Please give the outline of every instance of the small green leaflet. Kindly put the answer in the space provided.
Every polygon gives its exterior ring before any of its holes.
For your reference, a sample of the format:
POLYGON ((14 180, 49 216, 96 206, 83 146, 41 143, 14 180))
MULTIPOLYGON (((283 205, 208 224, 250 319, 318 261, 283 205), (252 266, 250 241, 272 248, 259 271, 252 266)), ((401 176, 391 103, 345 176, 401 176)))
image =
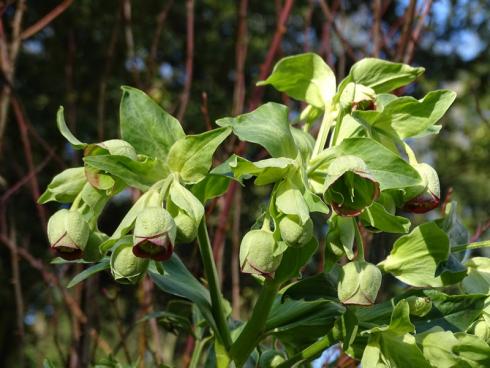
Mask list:
POLYGON ((57 126, 60 132, 67 141, 76 149, 82 149, 86 147, 88 143, 84 143, 77 139, 72 133, 69 129, 65 121, 64 116, 64 110, 63 106, 60 106, 57 113, 57 126))
POLYGON ((212 164, 212 158, 214 153, 218 147, 228 136, 232 132, 229 127, 215 129, 198 135, 189 135, 178 140, 170 149, 167 160, 168 165, 171 171, 178 173, 181 178, 186 182, 192 184, 196 183, 204 179, 212 164))
POLYGON ((69 168, 54 177, 44 193, 38 198, 38 203, 43 204, 52 201, 56 201, 62 203, 71 203, 82 189, 87 181, 83 167, 79 167, 75 168, 69 168))
POLYGON ((312 53, 307 53, 286 57, 280 60, 275 66, 270 76, 265 80, 257 83, 258 87, 270 84, 278 90, 287 94, 291 97, 308 103, 316 107, 323 109, 325 105, 329 104, 336 91, 336 81, 335 74, 319 55, 312 53))
POLYGON ((354 82, 371 88, 377 93, 389 92, 412 82, 426 70, 422 67, 412 67, 406 64, 396 63, 374 58, 366 58, 359 61, 353 65, 347 78, 343 80, 338 90, 342 90, 349 82, 354 82))
POLYGON ((290 125, 288 121, 288 107, 277 103, 270 102, 261 106, 252 112, 234 117, 228 117, 220 119, 216 121, 217 125, 224 127, 231 127, 240 140, 258 144, 262 146, 269 152, 272 157, 280 157, 297 158, 298 150, 291 132, 290 125))
POLYGON ((179 139, 186 136, 178 120, 166 112, 151 98, 142 91, 128 86, 122 86, 123 93, 120 105, 120 126, 122 139, 128 142, 135 148, 138 153, 147 155, 152 158, 157 158, 165 162, 171 146, 179 139))
POLYGON ((67 286, 67 288, 70 288, 76 285, 90 277, 99 272, 110 268, 109 259, 105 259, 100 262, 96 264, 89 267, 72 278, 72 279, 67 286))

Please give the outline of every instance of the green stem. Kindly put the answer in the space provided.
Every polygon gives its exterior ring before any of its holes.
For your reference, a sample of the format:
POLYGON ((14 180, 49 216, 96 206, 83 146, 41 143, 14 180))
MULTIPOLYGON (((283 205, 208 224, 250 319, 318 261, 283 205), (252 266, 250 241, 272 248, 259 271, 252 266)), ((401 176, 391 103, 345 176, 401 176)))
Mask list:
POLYGON ((215 263, 213 258, 211 246, 206 226, 205 218, 203 218, 198 228, 198 241, 202 260, 210 294, 212 306, 212 312, 221 336, 222 343, 228 352, 232 342, 225 315, 223 305, 222 295, 220 289, 218 275, 215 263))
POLYGON ((364 245, 361 233, 360 232, 359 226, 355 218, 351 218, 354 224, 355 234, 355 239, 358 251, 357 258, 363 261, 365 260, 364 251, 364 245))
POLYGON ((297 366, 301 363, 305 363, 310 361, 321 355, 323 351, 335 343, 336 341, 332 334, 330 332, 329 334, 320 339, 313 344, 284 362, 278 365, 276 368, 286 368, 294 366, 297 366))
POLYGON ((242 367, 253 350, 259 342, 265 329, 265 324, 274 300, 280 288, 280 283, 271 279, 266 279, 254 308, 250 319, 247 323, 237 339, 233 344, 231 348, 231 355, 236 364, 237 367, 242 367))
POLYGON ((451 248, 451 252, 454 253, 460 252, 468 250, 475 249, 490 247, 490 239, 485 241, 476 242, 472 243, 463 245, 456 246, 451 248))
POLYGON ((198 368, 199 366, 201 355, 203 350, 212 338, 211 336, 208 337, 201 340, 197 340, 195 343, 195 347, 194 348, 189 366, 189 368, 198 368))
POLYGON ((312 159, 316 157, 324 148, 326 143, 329 131, 333 122, 331 108, 329 107, 325 109, 321 125, 315 144, 312 155, 312 159))

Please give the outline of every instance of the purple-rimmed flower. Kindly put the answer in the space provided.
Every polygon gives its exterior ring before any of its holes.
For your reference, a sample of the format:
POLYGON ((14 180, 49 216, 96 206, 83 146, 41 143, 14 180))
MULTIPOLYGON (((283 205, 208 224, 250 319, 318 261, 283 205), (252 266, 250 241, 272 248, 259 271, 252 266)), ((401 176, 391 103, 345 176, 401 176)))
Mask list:
POLYGON ((176 226, 172 217, 168 211, 160 207, 146 207, 137 217, 135 223, 133 239, 133 252, 135 256, 142 258, 149 258, 158 261, 164 261, 170 258, 172 254, 176 236, 176 226))
POLYGON ((74 210, 62 209, 53 214, 48 222, 48 238, 51 246, 58 256, 67 260, 73 260, 81 258, 90 234, 90 229, 87 223, 83 217, 79 212, 74 210))
POLYGON ((430 165, 423 163, 414 165, 414 167, 422 178, 425 184, 425 188, 423 192, 406 202, 403 208, 406 211, 420 214, 425 213, 434 209, 440 204, 440 185, 437 173, 430 165))

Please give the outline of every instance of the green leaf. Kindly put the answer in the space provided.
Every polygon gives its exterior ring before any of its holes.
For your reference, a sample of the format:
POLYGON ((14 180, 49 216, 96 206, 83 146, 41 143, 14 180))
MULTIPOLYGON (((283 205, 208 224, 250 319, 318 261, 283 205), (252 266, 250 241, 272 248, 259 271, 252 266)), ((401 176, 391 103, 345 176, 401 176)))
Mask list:
POLYGON ((310 259, 316 251, 318 247, 318 241, 313 237, 307 244, 300 248, 292 247, 287 247, 287 250, 283 254, 281 263, 279 267, 275 273, 275 280, 287 280, 294 277, 298 277, 300 271, 303 267, 310 259))
POLYGON ((98 263, 87 268, 81 272, 71 279, 72 280, 68 283, 67 288, 70 288, 80 283, 81 282, 97 273, 110 268, 110 266, 109 259, 105 259, 98 263))
POLYGON ((463 290, 467 293, 478 293, 490 295, 490 258, 484 257, 475 257, 467 261, 466 265, 468 268, 468 274, 462 281, 462 286, 463 290))
POLYGON ((257 177, 254 183, 256 185, 267 185, 278 181, 288 176, 288 173, 297 166, 296 161, 285 157, 267 159, 255 162, 252 162, 246 159, 236 155, 232 155, 224 162, 211 171, 211 174, 231 176, 240 182, 253 176, 257 177))
POLYGON ((63 106, 60 106, 57 113, 57 125, 58 129, 65 139, 76 149, 81 149, 86 148, 87 144, 82 142, 75 137, 69 129, 65 121, 64 116, 64 110, 63 106))
POLYGON ((336 91, 336 83, 335 74, 319 55, 312 53, 306 53, 283 58, 276 64, 270 76, 265 80, 257 83, 258 86, 268 85, 272 85, 278 90, 285 93, 291 97, 308 103, 319 108, 324 108, 325 105, 329 104, 336 91))
POLYGON ((78 167, 76 168, 69 168, 54 177, 44 193, 38 198, 38 203, 43 204, 52 201, 56 201, 62 203, 72 203, 87 181, 83 167, 78 167))
POLYGON ((369 138, 349 138, 344 140, 341 144, 328 149, 319 154, 316 158, 310 161, 310 177, 316 190, 319 190, 323 185, 325 178, 326 170, 335 158, 345 155, 352 155, 361 158, 365 163, 370 173, 380 185, 380 190, 395 189, 401 189, 409 187, 420 187, 420 191, 424 189, 424 185, 417 171, 400 157, 379 143, 369 138))
MULTIPOLYGON (((354 82, 371 88, 377 93, 388 92, 408 84, 412 82, 426 70, 421 67, 412 67, 406 64, 396 63, 374 58, 365 58, 354 64, 351 69, 347 80, 350 82, 354 82)), ((345 84, 344 80, 341 84, 345 84)))
POLYGON ((345 312, 345 308, 340 304, 331 300, 322 299, 318 300, 310 301, 287 299, 282 303, 280 295, 275 301, 269 313, 265 328, 267 334, 271 334, 279 338, 283 342, 299 347, 306 345, 313 342, 318 338, 326 334, 331 328, 336 318, 345 312))
POLYGON ((255 143, 261 145, 269 152, 272 157, 281 157, 296 158, 298 153, 288 120, 288 108, 280 104, 270 102, 261 106, 252 112, 234 117, 223 118, 216 121, 219 126, 232 128, 234 133, 240 140, 255 143))
POLYGON ((392 274, 400 280, 412 286, 423 287, 439 287, 445 285, 444 275, 436 276, 436 270, 439 263, 448 259, 449 253, 449 241, 447 236, 434 222, 429 222, 416 227, 410 234, 402 236, 395 242, 392 250, 389 256, 383 261, 379 265, 384 271, 392 274))
POLYGON ((391 233, 407 233, 409 230, 411 225, 410 220, 404 217, 394 215, 388 212, 383 205, 375 201, 372 205, 367 208, 360 216, 360 218, 363 222, 363 223, 368 225, 368 229, 373 230, 386 232, 391 233))
POLYGON ((337 300, 336 282, 330 274, 323 272, 314 276, 304 278, 286 287, 283 291, 282 300, 289 299, 299 300, 303 299, 307 301, 322 299, 326 299, 337 300))
POLYGON ((389 326, 376 327, 364 333, 369 333, 369 340, 364 352, 361 363, 363 367, 385 367, 430 368, 431 366, 427 360, 423 356, 422 351, 418 348, 415 338, 409 333, 414 331, 414 327, 409 318, 409 307, 407 301, 403 300, 397 304, 393 310, 389 326))
POLYGON ((311 155, 314 147, 315 141, 311 134, 307 133, 300 129, 291 126, 290 128, 293 136, 294 141, 304 161, 307 162, 311 155))
POLYGON ((206 203, 210 199, 220 196, 226 192, 229 186, 231 180, 230 178, 219 175, 208 174, 205 179, 196 184, 191 187, 191 191, 202 203, 206 203))
POLYGON ((393 100, 386 105, 382 111, 355 111, 352 113, 353 117, 369 124, 372 128, 380 130, 395 138, 403 139, 435 133, 438 133, 441 127, 435 124, 440 120, 455 100, 457 94, 452 91, 446 90, 436 90, 428 93, 423 99, 419 100, 409 96, 400 97, 393 100))
POLYGON ((152 279, 159 288, 167 293, 190 300, 195 303, 213 331, 219 335, 219 333, 213 316, 209 292, 188 270, 174 252, 170 259, 163 263, 164 267, 164 276, 150 269, 149 274, 152 279))
POLYGON ((456 212, 457 208, 457 203, 453 201, 446 205, 445 210, 445 214, 443 218, 435 221, 437 225, 441 227, 441 229, 445 231, 449 238, 450 243, 451 247, 458 245, 468 244, 470 241, 470 236, 469 232, 465 226, 463 225, 456 212))
POLYGON ((171 147, 167 160, 170 170, 179 174, 182 179, 188 183, 196 183, 204 179, 212 164, 212 158, 214 153, 218 147, 228 136, 231 132, 231 128, 220 128, 196 135, 189 135, 179 140, 171 147))
POLYGON ((142 91, 128 86, 122 86, 123 93, 120 106, 120 125, 122 138, 128 142, 135 148, 138 153, 147 155, 152 158, 157 158, 165 162, 170 148, 176 141, 185 136, 185 134, 180 124, 176 119, 166 112, 152 99, 142 91))
POLYGON ((129 186, 145 191, 156 182, 168 175, 168 168, 158 159, 143 157, 138 161, 136 161, 124 156, 114 155, 97 155, 84 157, 84 162, 89 166, 110 174, 120 179, 129 186))
POLYGON ((454 334, 449 331, 438 331, 426 334, 421 340, 424 356, 436 367, 444 368, 461 367, 484 368, 490 366, 490 347, 487 343, 475 336, 463 333, 458 333, 454 334))
POLYGON ((43 362, 43 368, 56 368, 56 366, 52 361, 47 358, 45 358, 43 362))

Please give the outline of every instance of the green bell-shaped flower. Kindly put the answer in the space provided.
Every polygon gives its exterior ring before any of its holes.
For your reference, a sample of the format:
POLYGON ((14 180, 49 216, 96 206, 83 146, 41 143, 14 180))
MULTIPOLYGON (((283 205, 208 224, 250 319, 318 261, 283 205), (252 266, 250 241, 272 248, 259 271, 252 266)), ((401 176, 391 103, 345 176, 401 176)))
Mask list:
POLYGON ((341 270, 339 279, 338 290, 338 299, 344 304, 366 305, 370 305, 374 304, 376 298, 381 285, 382 277, 381 271, 373 264, 363 261, 354 261, 344 265, 341 270))
POLYGON ((198 225, 193 218, 183 211, 179 210, 174 218, 175 223, 177 232, 176 235, 176 243, 189 243, 193 241, 197 236, 198 225))
POLYGON ((300 220, 297 216, 291 215, 284 215, 279 221, 279 228, 281 237, 289 246, 294 247, 301 247, 305 245, 310 241, 313 236, 313 223, 310 218, 306 221, 304 225, 301 225, 300 220))
POLYGON ((262 229, 260 230, 251 230, 243 237, 240 248, 240 265, 242 272, 264 276, 271 276, 279 266, 282 258, 282 253, 276 254, 278 246, 272 232, 268 230, 262 229))
POLYGON ((426 297, 411 296, 406 299, 408 303, 410 310, 410 314, 415 316, 422 317, 426 315, 431 311, 432 307, 432 302, 430 298, 426 297))
POLYGON ((62 209, 58 211, 49 219, 47 228, 49 241, 52 248, 56 251, 57 255, 67 260, 72 260, 81 258, 90 234, 90 230, 89 226, 81 214, 75 210, 62 209))
POLYGON ((129 241, 119 245, 111 255, 110 264, 111 270, 114 280, 124 284, 135 284, 144 276, 148 267, 149 261, 150 260, 137 257, 133 254, 132 245, 129 241))
POLYGON ((133 243, 133 251, 136 256, 142 258, 149 258, 158 261, 164 261, 170 258, 172 254, 176 236, 176 226, 172 217, 168 211, 161 207, 145 207, 136 218, 134 230, 133 243))
POLYGON ((414 166, 424 181, 425 187, 424 191, 413 198, 406 202, 403 209, 410 212, 417 213, 425 213, 437 207, 440 201, 440 185, 437 172, 429 165, 424 163, 415 164, 414 166))
POLYGON ((355 156, 346 155, 333 160, 327 170, 324 186, 324 199, 327 204, 330 204, 336 213, 342 216, 356 216, 361 213, 377 199, 380 193, 379 183, 373 178, 363 160, 355 156))

